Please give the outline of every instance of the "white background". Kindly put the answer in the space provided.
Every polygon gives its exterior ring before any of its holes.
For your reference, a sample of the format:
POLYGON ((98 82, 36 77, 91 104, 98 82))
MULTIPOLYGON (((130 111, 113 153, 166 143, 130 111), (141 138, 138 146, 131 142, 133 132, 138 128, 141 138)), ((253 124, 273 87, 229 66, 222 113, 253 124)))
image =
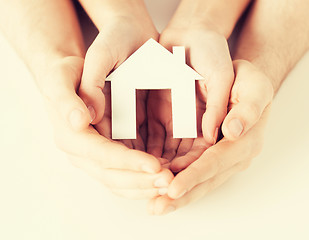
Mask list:
MULTIPOLYGON (((287 78, 279 93, 275 98, 266 136, 264 150, 253 162, 251 167, 246 171, 237 175, 220 188, 199 201, 169 215, 161 217, 154 217, 146 215, 146 201, 132 201, 115 197, 99 183, 80 170, 73 167, 66 159, 65 154, 57 150, 53 142, 52 131, 41 97, 28 71, 7 42, 0 35, 0 70, 1 74, 0 101, 1 116, 0 125, 0 240, 51 240, 148 239, 309 239, 309 184, 309 115, 308 110, 309 94, 309 53, 305 56, 287 78)), ((175 5, 161 9, 159 1, 153 1, 151 8, 153 17, 158 9, 161 16, 155 18, 160 29, 167 20, 175 5)))

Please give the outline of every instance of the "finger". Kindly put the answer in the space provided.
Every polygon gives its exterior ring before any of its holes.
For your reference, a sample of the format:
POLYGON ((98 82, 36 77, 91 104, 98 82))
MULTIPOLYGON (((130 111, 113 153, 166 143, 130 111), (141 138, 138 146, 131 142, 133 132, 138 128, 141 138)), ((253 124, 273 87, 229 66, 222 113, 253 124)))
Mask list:
POLYGON ((166 90, 156 90, 154 91, 150 91, 148 96, 147 103, 148 130, 147 152, 157 157, 162 157, 164 145, 165 135, 165 128, 164 124, 171 119, 171 105, 170 92, 166 92, 166 90))
POLYGON ((273 98, 273 93, 274 93, 272 85, 268 78, 257 70, 253 65, 245 61, 235 61, 234 65, 236 76, 235 84, 232 91, 231 100, 231 109, 224 121, 222 126, 222 130, 225 137, 230 140, 234 140, 247 132, 260 118, 264 110, 271 102, 273 98))
POLYGON ((233 76, 234 76, 232 68, 228 68, 228 63, 226 69, 223 70, 219 69, 215 69, 216 72, 212 74, 206 82, 207 92, 207 97, 206 110, 203 116, 202 121, 202 127, 203 135, 207 143, 212 144, 216 143, 220 126, 227 113, 227 108, 230 91, 234 79, 233 76))
POLYGON ((171 91, 167 90, 160 90, 159 93, 160 103, 159 107, 155 106, 161 110, 158 110, 159 114, 159 118, 164 127, 165 131, 165 137, 163 151, 162 158, 164 158, 169 161, 170 161, 176 156, 177 150, 181 141, 182 140, 178 138, 174 138, 173 127, 172 105, 171 98, 171 91))
POLYGON ((110 82, 107 82, 104 87, 103 91, 105 98, 105 108, 103 117, 101 121, 95 125, 95 129, 103 136, 109 139, 112 139, 111 126, 111 86, 110 82))
POLYGON ((152 155, 156 157, 161 157, 163 152, 164 141, 165 137, 165 131, 163 125, 157 121, 153 120, 154 119, 149 119, 148 126, 148 131, 147 148, 147 152, 152 155))
POLYGON ((182 139, 177 150, 176 158, 177 157, 183 156, 189 152, 192 147, 193 143, 194 143, 194 139, 182 139))
POLYGON ((95 129, 99 132, 99 134, 105 137, 106 138, 111 140, 112 139, 111 126, 111 121, 110 117, 106 116, 103 116, 103 119, 99 123, 95 125, 95 129))
POLYGON ((165 168, 169 169, 170 163, 167 159, 163 158, 158 158, 158 160, 159 160, 162 167, 165 168))
POLYGON ((145 146, 144 141, 141 135, 141 133, 140 135, 138 132, 137 137, 134 141, 133 139, 132 142, 134 149, 142 151, 145 151, 145 146))
MULTIPOLYGON (((234 79, 233 68, 231 59, 226 41, 224 38, 215 39, 207 37, 206 38, 187 45, 191 47, 187 59, 187 63, 190 65, 205 78, 205 84, 198 84, 199 88, 201 85, 204 89, 200 92, 207 92, 207 104, 205 113, 202 120, 202 127, 204 138, 208 144, 213 144, 216 142, 220 126, 227 112, 227 108, 230 90, 234 79), (217 44, 211 48, 207 48, 207 44, 204 42, 213 42, 214 39, 217 44)), ((170 35, 167 37, 160 38, 160 43, 168 49, 171 50, 173 44, 186 45, 174 37, 170 35), (165 39, 171 39, 168 41, 165 39)))
POLYGON ((127 170, 109 169, 101 169, 96 166, 96 164, 86 159, 70 156, 69 157, 71 163, 75 166, 87 172, 91 176, 97 180, 102 183, 107 187, 113 189, 118 189, 122 190, 127 189, 144 189, 157 188, 160 194, 167 194, 167 187, 174 177, 172 173, 167 169, 163 169, 159 172, 155 174, 151 174, 142 172, 136 172, 127 170))
POLYGON ((61 131, 61 134, 56 134, 56 142, 59 147, 70 154, 84 158, 94 162, 98 168, 102 168, 123 169, 153 173, 159 172, 161 168, 159 161, 153 156, 144 152, 129 149, 122 144, 108 140, 100 135, 90 126, 86 131, 78 132, 79 133, 61 131))
POLYGON ((207 180, 236 164, 240 159, 227 156, 226 152, 230 151, 231 145, 226 141, 221 141, 214 146, 222 148, 219 150, 214 150, 211 148, 207 149, 200 157, 197 161, 194 162, 184 170, 179 173, 169 187, 169 191, 168 193, 169 197, 176 199, 181 197, 187 192, 197 185, 207 180), (224 151, 220 150, 223 149, 224 151))
POLYGON ((173 130, 172 123, 171 121, 165 126, 166 134, 164 145, 163 153, 162 157, 170 161, 176 156, 177 150, 179 145, 181 141, 181 139, 173 138, 173 130))
POLYGON ((236 141, 233 142, 223 139, 215 145, 207 149, 201 156, 201 157, 184 170, 178 174, 169 186, 168 196, 174 199, 179 198, 199 184, 230 168, 239 162, 247 162, 257 155, 262 150, 263 136, 267 117, 270 108, 268 107, 263 114, 259 122, 243 136, 236 141))
POLYGON ((104 31, 97 36, 97 37, 89 48, 86 55, 85 60, 84 69, 82 77, 82 81, 80 85, 79 94, 87 106, 91 109, 93 113, 93 117, 92 124, 96 124, 101 121, 104 113, 105 105, 105 101, 104 94, 102 93, 105 83, 105 78, 114 67, 117 61, 116 57, 116 52, 115 47, 108 42, 109 38, 104 35, 104 31))
POLYGON ((88 126, 91 121, 91 117, 89 112, 86 106, 80 98, 76 93, 76 89, 80 81, 83 64, 83 58, 73 58, 69 57, 71 58, 66 58, 59 63, 54 66, 51 74, 47 75, 43 85, 45 86, 41 86, 42 93, 45 97, 49 104, 51 104, 58 112, 62 118, 64 122, 66 122, 71 129, 79 131, 88 127, 88 126))
POLYGON ((133 147, 138 150, 145 151, 145 144, 144 140, 146 140, 145 132, 147 132, 146 109, 146 103, 147 93, 149 93, 145 90, 140 90, 136 92, 136 99, 137 103, 136 110, 137 131, 137 135, 136 139, 132 140, 133 147))
POLYGON ((229 51, 228 45, 226 39, 222 36, 218 34, 209 32, 205 33, 192 31, 193 35, 198 33, 199 38, 195 38, 191 36, 192 41, 186 42, 186 38, 182 39, 185 40, 181 43, 181 38, 176 38, 170 32, 169 34, 163 33, 160 38, 160 43, 164 45, 167 49, 171 49, 171 43, 185 45, 188 49, 187 63, 190 65, 205 78, 205 82, 204 87, 207 88, 207 102, 206 111, 203 117, 202 124, 203 135, 208 144, 213 144, 216 142, 220 126, 227 112, 228 101, 231 88, 234 78, 233 66, 229 51))
POLYGON ((128 199, 136 200, 149 199, 156 197, 160 195, 160 189, 152 188, 148 189, 111 189, 111 190, 115 195, 128 199))
POLYGON ((176 173, 181 171, 186 168, 192 163, 198 159, 203 153, 207 148, 204 138, 197 138, 193 143, 193 144, 189 152, 188 152, 183 155, 177 155, 175 159, 171 162, 170 167, 171 170, 176 173))
POLYGON ((159 172, 155 174, 151 174, 142 172, 137 172, 125 170, 111 169, 107 169, 102 172, 101 176, 101 180, 104 184, 106 186, 110 188, 117 189, 144 189, 157 187, 158 188, 165 188, 167 192, 167 187, 174 177, 172 173, 167 169, 163 169, 159 172))
POLYGON ((123 139, 125 140, 120 140, 120 142, 121 142, 130 149, 134 149, 132 140, 128 139, 123 139))
POLYGON ((148 207, 150 214, 155 215, 160 215, 167 214, 187 205, 200 199, 210 192, 214 190, 220 186, 228 180, 231 176, 247 167, 247 163, 238 163, 227 170, 212 178, 196 186, 189 192, 180 198, 175 200, 170 198, 166 195, 164 196, 158 197, 150 201, 148 207))

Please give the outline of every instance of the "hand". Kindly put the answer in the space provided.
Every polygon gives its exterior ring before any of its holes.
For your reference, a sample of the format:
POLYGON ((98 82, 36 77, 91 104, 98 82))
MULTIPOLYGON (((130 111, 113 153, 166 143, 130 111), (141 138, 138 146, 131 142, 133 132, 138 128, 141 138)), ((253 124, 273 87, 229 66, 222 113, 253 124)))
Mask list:
POLYGON ((202 134, 201 123, 203 114, 205 111, 205 106, 204 102, 198 99, 196 100, 197 104, 197 139, 179 139, 173 138, 171 92, 168 90, 158 90, 149 92, 147 107, 148 119, 148 131, 147 152, 155 156, 161 160, 161 164, 167 167, 176 173, 184 169, 194 161, 211 145, 206 143, 202 134))
MULTIPOLYGON (((89 49, 86 55, 84 69, 81 84, 79 88, 79 94, 92 114, 92 124, 95 125, 98 132, 108 138, 111 138, 110 109, 110 91, 107 87, 104 91, 105 97, 102 91, 104 90, 106 76, 114 69, 118 67, 123 62, 136 50, 145 42, 150 38, 158 39, 158 34, 148 14, 142 8, 136 13, 128 11, 127 15, 114 17, 108 20, 89 49)), ((147 95, 146 91, 137 91, 137 140, 127 140, 121 141, 129 147, 141 150, 145 150, 145 146, 144 142, 147 136, 146 121, 146 113, 145 103, 147 95)))
POLYGON ((229 95, 234 78, 233 68, 226 39, 221 35, 213 31, 202 29, 196 29, 192 27, 182 28, 177 28, 172 24, 160 35, 160 43, 165 47, 171 51, 173 46, 185 46, 187 51, 187 63, 204 77, 205 81, 197 81, 196 85, 197 93, 197 113, 198 137, 195 139, 173 139, 171 107, 171 96, 169 91, 163 90, 153 91, 149 93, 148 104, 148 142, 147 146, 148 152, 157 157, 163 157, 162 163, 166 163, 174 159, 170 167, 173 171, 178 172, 190 164, 196 159, 209 147, 217 142, 218 132, 223 120, 226 115, 229 95))
POLYGON ((158 160, 154 157, 146 153, 128 148, 119 142, 114 142, 100 135, 93 127, 88 125, 89 115, 86 106, 76 93, 76 90, 80 83, 84 61, 82 57, 67 57, 58 61, 50 67, 41 83, 42 90, 55 131, 55 139, 57 146, 68 154, 73 164, 81 168, 100 181, 112 191, 122 196, 130 198, 151 198, 167 192, 166 187, 173 178, 173 174, 168 169, 162 169, 158 160), (73 124, 82 122, 88 126, 78 131, 71 127, 70 122, 65 119, 69 119, 73 124))
POLYGON ((220 126, 227 112, 227 108, 230 92, 234 79, 233 67, 227 43, 225 37, 214 30, 210 30, 206 28, 196 28, 193 26, 188 26, 185 28, 181 28, 171 25, 164 31, 160 37, 160 43, 168 49, 171 50, 173 46, 185 46, 187 55, 186 63, 189 65, 205 78, 201 81, 197 81, 197 86, 198 100, 204 102, 204 105, 205 112, 202 119, 202 129, 205 140, 208 144, 213 144, 216 142, 220 126))
POLYGON ((232 118, 236 117, 246 124, 241 137, 234 141, 230 141, 226 138, 224 138, 216 144, 208 149, 193 163, 175 177, 168 188, 168 194, 151 200, 149 206, 149 211, 153 214, 163 214, 181 207, 199 199, 222 184, 233 175, 238 172, 245 169, 249 166, 251 160, 262 150, 263 134, 273 94, 273 89, 270 80, 253 66, 248 62, 240 60, 234 62, 234 67, 236 75, 235 83, 231 92, 230 103, 231 109, 223 124, 223 131, 225 131, 225 126, 232 118), (252 125, 253 127, 247 131, 252 125))

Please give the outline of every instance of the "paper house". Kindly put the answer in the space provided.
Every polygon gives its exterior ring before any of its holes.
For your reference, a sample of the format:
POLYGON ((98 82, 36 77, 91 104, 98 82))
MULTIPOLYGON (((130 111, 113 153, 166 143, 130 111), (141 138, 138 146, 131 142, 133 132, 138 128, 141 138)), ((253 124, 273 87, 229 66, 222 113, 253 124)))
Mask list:
POLYGON ((173 54, 153 39, 150 39, 143 45, 105 79, 111 82, 111 100, 112 122, 112 139, 136 139, 136 89, 171 89, 172 104, 173 138, 196 138, 197 134, 196 121, 195 80, 201 80, 204 78, 185 63, 185 47, 173 47, 173 54))

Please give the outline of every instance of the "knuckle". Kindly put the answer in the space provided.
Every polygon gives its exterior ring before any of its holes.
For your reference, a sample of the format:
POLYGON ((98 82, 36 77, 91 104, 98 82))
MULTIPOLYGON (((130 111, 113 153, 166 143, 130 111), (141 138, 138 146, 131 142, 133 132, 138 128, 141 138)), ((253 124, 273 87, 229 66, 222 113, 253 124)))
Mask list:
MULTIPOLYGON (((181 193, 184 191, 186 191, 186 192, 190 190, 191 190, 191 186, 188 186, 188 181, 186 181, 186 179, 181 178, 177 178, 176 180, 172 182, 172 187, 174 190, 174 192, 181 193)), ((192 175, 192 179, 193 178, 191 182, 189 183, 192 183, 193 182, 196 175, 192 175)), ((175 197, 173 193, 173 197, 172 195, 171 198, 175 197)), ((189 172, 192 173, 194 172, 189 172)))
POLYGON ((208 180, 207 188, 207 192, 209 192, 213 191, 216 187, 216 177, 213 177, 208 180))
POLYGON ((224 160, 219 157, 219 158, 216 159, 217 170, 216 173, 220 173, 222 171, 226 168, 226 164, 224 160))
POLYGON ((101 149, 105 149, 105 151, 100 154, 100 157, 93 157, 93 152, 94 154, 96 150, 91 148, 86 148, 84 153, 87 158, 90 159, 102 169, 114 168, 113 167, 113 163, 111 159, 116 159, 116 157, 111 156, 110 152, 106 150, 111 148, 111 146, 109 146, 109 142, 102 141, 101 145, 101 149))
POLYGON ((214 67, 212 67, 212 70, 209 70, 207 75, 205 78, 205 82, 208 90, 210 91, 215 88, 227 89, 228 88, 226 87, 231 85, 234 79, 234 73, 233 68, 231 63, 227 61, 224 61, 220 62, 218 60, 214 67))
MULTIPOLYGON (((194 175, 197 183, 198 181, 198 183, 202 181, 201 170, 199 167, 192 165, 190 167, 190 172, 193 177, 194 175)), ((183 184, 186 184, 184 181, 183 184)), ((186 189, 189 190, 191 189, 186 189)))
POLYGON ((216 117, 217 116, 221 116, 221 118, 225 118, 224 117, 227 113, 227 106, 218 104, 207 104, 206 107, 206 111, 210 111, 210 110, 214 112, 215 112, 216 117))
POLYGON ((208 150, 208 157, 207 157, 209 162, 207 167, 210 172, 211 172, 211 176, 215 176, 218 173, 224 169, 225 165, 224 161, 221 159, 219 154, 215 151, 208 150))
POLYGON ((260 118, 261 114, 260 107, 254 102, 247 102, 249 103, 244 104, 244 111, 246 114, 247 118, 249 122, 249 123, 253 124, 254 123, 260 118))

